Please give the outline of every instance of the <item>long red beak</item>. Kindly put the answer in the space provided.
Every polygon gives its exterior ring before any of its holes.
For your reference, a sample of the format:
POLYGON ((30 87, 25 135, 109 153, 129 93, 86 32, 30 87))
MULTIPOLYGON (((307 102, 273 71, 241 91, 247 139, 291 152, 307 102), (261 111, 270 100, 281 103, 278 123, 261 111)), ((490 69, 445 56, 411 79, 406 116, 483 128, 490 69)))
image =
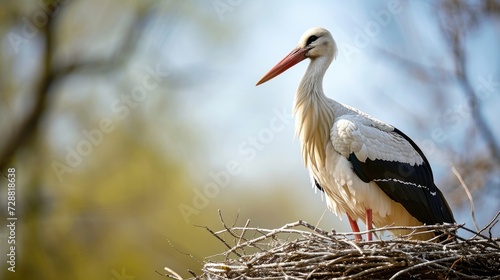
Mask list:
POLYGON ((277 76, 306 58, 305 53, 306 55, 307 49, 305 48, 296 48, 286 56, 279 62, 266 74, 257 82, 256 86, 266 82, 277 76))

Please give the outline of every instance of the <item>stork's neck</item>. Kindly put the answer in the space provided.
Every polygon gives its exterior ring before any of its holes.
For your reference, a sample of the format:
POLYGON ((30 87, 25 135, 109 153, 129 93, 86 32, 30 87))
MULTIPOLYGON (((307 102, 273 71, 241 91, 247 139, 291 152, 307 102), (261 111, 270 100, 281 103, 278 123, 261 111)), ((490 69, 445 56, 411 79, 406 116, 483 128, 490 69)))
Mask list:
POLYGON ((307 166, 311 164, 317 167, 324 166, 326 155, 326 146, 330 138, 330 132, 335 117, 331 102, 325 95, 323 91, 322 84, 323 78, 332 60, 331 58, 325 57, 318 57, 311 61, 296 93, 294 105, 294 112, 296 116, 296 131, 301 142, 304 164, 307 166))

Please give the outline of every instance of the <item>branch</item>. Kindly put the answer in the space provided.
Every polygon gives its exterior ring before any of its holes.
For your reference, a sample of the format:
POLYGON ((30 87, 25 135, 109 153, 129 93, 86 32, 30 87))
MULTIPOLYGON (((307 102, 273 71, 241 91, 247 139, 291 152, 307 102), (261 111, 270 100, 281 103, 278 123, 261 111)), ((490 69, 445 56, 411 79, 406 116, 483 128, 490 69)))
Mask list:
POLYGON ((105 69, 108 71, 112 69, 118 69, 123 62, 123 58, 129 56, 136 48, 139 41, 138 39, 146 25, 142 23, 152 10, 138 13, 128 32, 124 38, 123 42, 116 55, 111 60, 99 60, 83 62, 76 62, 56 68, 52 59, 54 47, 54 24, 62 13, 63 6, 58 3, 60 11, 56 14, 48 17, 48 21, 46 25, 40 28, 40 32, 44 39, 44 49, 41 73, 35 93, 33 95, 34 105, 31 111, 27 113, 23 120, 20 124, 16 125, 17 129, 7 140, 5 146, 0 149, 0 171, 5 169, 7 165, 11 162, 15 154, 37 131, 40 122, 47 108, 47 102, 52 86, 62 79, 76 72, 88 70, 105 69))
MULTIPOLYGON (((0 152, 0 170, 4 170, 6 166, 11 160, 13 156, 20 146, 24 144, 31 137, 38 127, 39 120, 45 110, 47 101, 47 97, 49 90, 53 83, 54 77, 51 71, 52 63, 53 37, 53 29, 56 16, 62 14, 60 12, 52 16, 47 16, 47 24, 40 28, 40 32, 44 38, 43 55, 43 60, 41 63, 42 70, 34 96, 34 105, 32 110, 17 127, 17 129, 12 136, 8 139, 4 148, 0 152)), ((56 3, 60 6, 55 9, 62 9, 62 7, 57 1, 56 3)))
POLYGON ((467 60, 464 39, 471 24, 478 18, 477 12, 466 5, 468 4, 458 1, 456 2, 447 2, 443 8, 445 13, 440 13, 442 16, 440 23, 440 30, 444 37, 448 38, 447 42, 453 57, 455 68, 455 77, 470 105, 471 109, 471 115, 477 129, 485 141, 495 162, 500 162, 500 148, 497 144, 498 142, 490 126, 489 127, 481 112, 478 98, 471 83, 467 69, 467 60))
POLYGON ((468 187, 467 186, 459 172, 456 170, 455 166, 452 166, 452 171, 455 175, 464 189, 469 199, 471 207, 471 217, 473 221, 476 231, 479 231, 479 227, 476 220, 475 215, 475 207, 472 195, 471 194, 468 187))

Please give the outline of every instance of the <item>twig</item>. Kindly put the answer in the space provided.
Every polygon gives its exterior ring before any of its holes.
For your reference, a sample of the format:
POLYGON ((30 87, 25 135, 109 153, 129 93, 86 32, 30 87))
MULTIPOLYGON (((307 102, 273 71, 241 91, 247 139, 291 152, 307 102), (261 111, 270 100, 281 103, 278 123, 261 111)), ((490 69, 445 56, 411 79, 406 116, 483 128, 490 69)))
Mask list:
POLYGON ((476 220, 475 215, 475 208, 473 198, 469 190, 468 186, 467 186, 462 178, 462 177, 456 169, 455 166, 452 166, 451 168, 453 173, 454 173, 457 178, 464 189, 467 195, 470 202, 471 208, 471 217, 473 221, 476 231, 479 231, 479 227, 476 220))
POLYGON ((498 218, 500 215, 500 211, 498 211, 496 215, 494 217, 483 229, 479 230, 478 229, 478 233, 480 233, 484 231, 489 228, 489 232, 490 238, 491 240, 491 228, 498 222, 498 218))
MULTIPOLYGON (((234 221, 231 227, 234 227, 236 224, 239 218, 240 210, 241 209, 238 209, 235 220, 234 221)), ((219 209, 218 211, 220 212, 221 210, 219 209)))
POLYGON ((360 247, 355 244, 354 242, 347 240, 340 240, 338 241, 343 242, 347 244, 348 244, 353 247, 362 255, 363 255, 363 252, 360 247))
MULTIPOLYGON (((244 234, 245 234, 246 230, 242 230, 242 231, 237 242, 237 246, 238 245, 242 242, 240 241, 243 240, 247 241, 247 240, 243 238, 244 234)), ((248 218, 244 226, 245 229, 249 226, 250 222, 250 218, 249 220, 248 218)))
POLYGON ((236 235, 231 231, 231 229, 227 227, 225 222, 222 216, 221 210, 219 208, 218 210, 218 215, 221 222, 221 223, 228 233, 235 238, 236 238, 240 237, 236 235))
POLYGON ((320 223, 322 220, 325 214, 328 210, 329 209, 325 209, 322 214, 318 221, 317 222, 315 226, 315 228, 318 228, 320 223))
MULTIPOLYGON (((208 231, 215 237, 225 245, 228 249, 232 249, 232 248, 225 240, 220 237, 214 232, 209 228, 205 226, 200 226, 194 225, 197 227, 205 228, 208 231)), ((242 256, 238 253, 236 252, 232 252, 235 254, 239 257, 241 257, 242 256)), ((228 254, 230 253, 229 251, 228 254)))
POLYGON ((173 270, 167 267, 164 267, 164 270, 168 272, 166 273, 171 273, 169 274, 165 274, 164 276, 170 277, 170 278, 179 280, 183 280, 183 278, 173 270))

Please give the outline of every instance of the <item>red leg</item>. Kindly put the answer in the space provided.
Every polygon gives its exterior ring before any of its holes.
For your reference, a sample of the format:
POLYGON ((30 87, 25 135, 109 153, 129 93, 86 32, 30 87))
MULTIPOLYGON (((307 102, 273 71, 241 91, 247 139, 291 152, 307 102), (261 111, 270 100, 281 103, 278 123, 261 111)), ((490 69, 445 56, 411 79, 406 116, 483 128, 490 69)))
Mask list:
MULTIPOLYGON (((347 215, 348 219, 349 222, 353 232, 360 232, 357 222, 352 219, 349 215, 347 215)), ((361 241, 362 239, 360 234, 354 234, 355 240, 357 241, 361 241)))
MULTIPOLYGON (((367 229, 368 231, 372 229, 372 209, 366 209, 366 223, 367 229)), ((367 239, 368 241, 372 241, 372 232, 368 232, 367 235, 367 239)))

